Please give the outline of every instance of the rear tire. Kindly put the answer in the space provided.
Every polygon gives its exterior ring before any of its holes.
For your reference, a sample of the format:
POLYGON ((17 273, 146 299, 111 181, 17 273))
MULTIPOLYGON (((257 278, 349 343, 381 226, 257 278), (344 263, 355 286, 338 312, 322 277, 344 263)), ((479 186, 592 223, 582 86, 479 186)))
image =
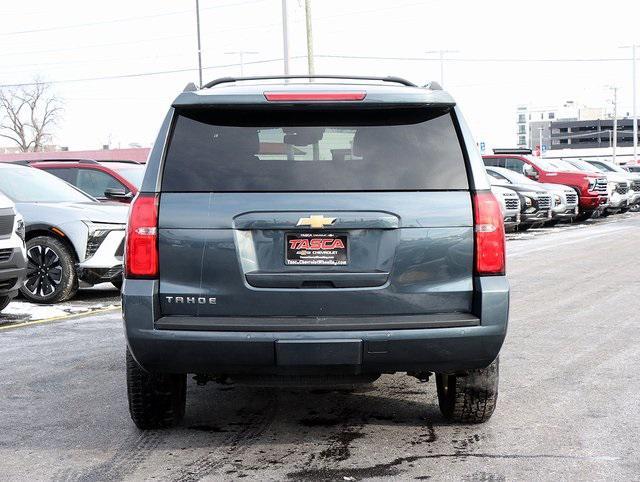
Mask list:
POLYGON ((458 375, 436 374, 436 381, 439 406, 442 414, 446 419, 453 422, 474 424, 486 422, 492 415, 495 409, 498 395, 499 367, 499 356, 486 368, 471 370, 465 375, 458 375))
POLYGON ((0 296, 0 312, 5 308, 7 307, 10 302, 12 298, 8 296, 0 296))
POLYGON ((519 224, 517 228, 518 231, 525 231, 529 230, 532 226, 531 224, 519 224))
POLYGON ((130 417, 138 428, 144 430, 170 427, 180 422, 184 416, 186 403, 186 375, 162 374, 155 374, 145 371, 135 360, 127 347, 126 355, 127 389, 130 417))
POLYGON ((28 240, 26 244, 28 261, 27 278, 20 291, 29 302, 48 304, 66 301, 74 296, 78 289, 78 282, 74 256, 63 242, 50 236, 38 236, 28 240))
POLYGON ((553 220, 545 223, 545 227, 553 227, 558 225, 559 221, 560 220, 553 220))

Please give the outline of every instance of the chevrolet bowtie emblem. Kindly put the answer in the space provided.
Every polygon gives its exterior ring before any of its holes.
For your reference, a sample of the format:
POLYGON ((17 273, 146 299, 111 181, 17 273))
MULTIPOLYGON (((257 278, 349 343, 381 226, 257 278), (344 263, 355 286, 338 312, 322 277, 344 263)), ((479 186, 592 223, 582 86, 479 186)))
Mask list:
POLYGON ((304 218, 300 218, 298 221, 297 226, 308 226, 312 228, 322 228, 325 226, 331 225, 335 220, 337 218, 325 218, 324 215, 311 215, 310 217, 304 218))

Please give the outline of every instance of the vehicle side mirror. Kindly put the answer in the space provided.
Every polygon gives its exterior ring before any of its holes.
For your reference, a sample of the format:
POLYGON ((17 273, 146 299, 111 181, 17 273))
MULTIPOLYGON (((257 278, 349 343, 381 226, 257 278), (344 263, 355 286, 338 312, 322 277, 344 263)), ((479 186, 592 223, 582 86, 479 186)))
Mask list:
POLYGON ((128 200, 132 198, 132 193, 127 191, 123 188, 109 188, 104 191, 105 197, 109 199, 120 200, 120 201, 124 200, 128 200))
POLYGON ((523 174, 527 177, 533 180, 538 180, 539 178, 539 174, 536 169, 531 166, 527 164, 526 163, 524 167, 523 165, 523 174))

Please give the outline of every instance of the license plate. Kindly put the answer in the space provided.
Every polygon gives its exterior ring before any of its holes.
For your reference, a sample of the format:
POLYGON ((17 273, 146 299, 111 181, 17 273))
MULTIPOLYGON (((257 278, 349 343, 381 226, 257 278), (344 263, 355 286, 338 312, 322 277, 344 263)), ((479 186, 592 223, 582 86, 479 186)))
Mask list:
POLYGON ((324 233, 292 233, 286 234, 285 261, 286 265, 347 265, 348 261, 348 237, 346 234, 324 233))

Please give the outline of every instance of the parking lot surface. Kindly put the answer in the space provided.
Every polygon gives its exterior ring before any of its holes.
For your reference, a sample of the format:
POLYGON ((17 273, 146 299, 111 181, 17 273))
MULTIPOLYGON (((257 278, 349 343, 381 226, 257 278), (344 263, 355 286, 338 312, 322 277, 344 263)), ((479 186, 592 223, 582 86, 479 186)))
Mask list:
POLYGON ((640 473, 640 449, 637 444, 640 379, 637 368, 640 359, 638 250, 640 246, 640 216, 633 215, 546 231, 509 235, 508 270, 513 291, 509 333, 501 357, 500 397, 493 419, 481 426, 448 425, 438 413, 434 382, 424 383, 399 375, 382 377, 369 389, 356 392, 274 390, 189 382, 186 418, 179 428, 141 433, 131 423, 127 410, 124 365, 124 340, 119 312, 109 313, 8 330, 0 332, 0 471, 4 480, 41 479, 70 480, 144 479, 177 480, 278 479, 349 480, 393 478, 405 480, 475 480, 636 479, 640 473))

